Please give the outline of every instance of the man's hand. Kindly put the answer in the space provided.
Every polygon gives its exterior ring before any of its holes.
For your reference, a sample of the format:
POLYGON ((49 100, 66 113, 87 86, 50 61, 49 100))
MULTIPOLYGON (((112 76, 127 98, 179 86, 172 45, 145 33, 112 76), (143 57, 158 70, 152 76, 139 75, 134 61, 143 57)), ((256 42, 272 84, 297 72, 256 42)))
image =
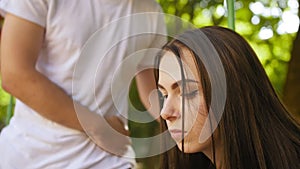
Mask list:
POLYGON ((75 108, 80 122, 82 126, 82 127, 87 134, 99 147, 108 152, 115 155, 120 156, 124 155, 127 151, 128 147, 131 143, 129 136, 129 131, 125 129, 125 128, 124 124, 118 116, 110 116, 104 117, 95 113, 90 112, 88 109, 83 107, 78 104, 76 105, 75 103, 75 108))

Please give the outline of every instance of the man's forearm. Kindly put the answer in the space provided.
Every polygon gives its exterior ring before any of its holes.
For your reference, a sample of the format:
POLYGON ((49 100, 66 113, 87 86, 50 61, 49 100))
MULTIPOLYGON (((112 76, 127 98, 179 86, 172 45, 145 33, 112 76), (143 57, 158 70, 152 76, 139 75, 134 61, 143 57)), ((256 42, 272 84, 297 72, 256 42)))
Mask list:
POLYGON ((148 111, 155 119, 159 120, 159 101, 158 94, 156 91, 156 87, 154 74, 154 70, 152 69, 146 69, 138 73, 136 77, 137 87, 141 101, 144 105, 145 107, 148 111))

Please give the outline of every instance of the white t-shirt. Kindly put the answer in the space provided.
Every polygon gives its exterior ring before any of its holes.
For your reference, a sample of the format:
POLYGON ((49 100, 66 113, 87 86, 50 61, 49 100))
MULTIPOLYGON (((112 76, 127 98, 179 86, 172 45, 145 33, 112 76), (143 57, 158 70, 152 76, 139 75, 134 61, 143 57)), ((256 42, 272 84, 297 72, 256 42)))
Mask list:
MULTIPOLYGON (((3 15, 7 12, 37 24, 45 28, 45 39, 36 66, 39 71, 63 89, 76 100, 99 114, 113 114, 123 116, 127 113, 127 98, 122 98, 121 106, 116 107, 113 101, 112 91, 113 81, 122 85, 127 79, 114 80, 113 77, 123 77, 119 75, 115 76, 116 70, 124 73, 124 67, 119 67, 126 57, 137 51, 149 48, 158 48, 165 42, 163 38, 157 38, 153 33, 165 34, 165 28, 159 16, 155 14, 137 15, 133 17, 125 17, 135 13, 150 12, 161 12, 160 6, 155 2, 150 0, 0 0, 0 7, 3 15), (99 47, 91 47, 95 49, 91 59, 88 51, 95 41, 99 47), (138 36, 146 32, 151 34, 144 36, 138 36), (100 56, 95 58, 95 52, 100 56), (135 37, 125 38, 130 35, 135 37)), ((35 169, 46 168, 55 169, 62 168, 66 169, 89 168, 101 169, 126 168, 133 168, 135 164, 134 158, 116 157, 100 149, 83 133, 63 126, 44 118, 17 99, 14 115, 9 125, 2 130, 0 138, 0 169, 35 169)), ((126 156, 134 157, 133 149, 129 148, 126 156)), ((141 57, 136 60, 147 60, 147 59, 141 57)))

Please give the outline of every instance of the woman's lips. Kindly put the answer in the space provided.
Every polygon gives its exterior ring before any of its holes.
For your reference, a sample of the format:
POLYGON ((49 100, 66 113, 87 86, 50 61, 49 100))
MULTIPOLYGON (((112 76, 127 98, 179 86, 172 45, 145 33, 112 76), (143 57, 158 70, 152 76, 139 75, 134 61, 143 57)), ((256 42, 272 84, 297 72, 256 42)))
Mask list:
POLYGON ((174 129, 173 129, 169 130, 169 131, 173 139, 177 141, 181 141, 183 139, 184 136, 185 137, 187 133, 186 131, 182 132, 182 130, 174 129), (183 135, 183 136, 182 138, 182 133, 183 135))

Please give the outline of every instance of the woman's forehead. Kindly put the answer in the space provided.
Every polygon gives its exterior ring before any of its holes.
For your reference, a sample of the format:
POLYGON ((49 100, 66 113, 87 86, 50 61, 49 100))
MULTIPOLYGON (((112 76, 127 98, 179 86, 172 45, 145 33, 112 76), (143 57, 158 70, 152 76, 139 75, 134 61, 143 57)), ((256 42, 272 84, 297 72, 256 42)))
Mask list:
MULTIPOLYGON (((169 51, 165 51, 167 52, 162 56, 159 68, 160 73, 160 77, 162 75, 166 75, 166 74, 176 80, 180 80, 181 78, 181 70, 180 65, 178 59, 175 54, 169 51)), ((197 72, 196 67, 193 56, 190 54, 192 53, 187 50, 183 50, 182 53, 181 59, 183 67, 184 73, 185 71, 185 76, 190 78, 193 79, 198 79, 197 76, 198 73, 197 72)))

